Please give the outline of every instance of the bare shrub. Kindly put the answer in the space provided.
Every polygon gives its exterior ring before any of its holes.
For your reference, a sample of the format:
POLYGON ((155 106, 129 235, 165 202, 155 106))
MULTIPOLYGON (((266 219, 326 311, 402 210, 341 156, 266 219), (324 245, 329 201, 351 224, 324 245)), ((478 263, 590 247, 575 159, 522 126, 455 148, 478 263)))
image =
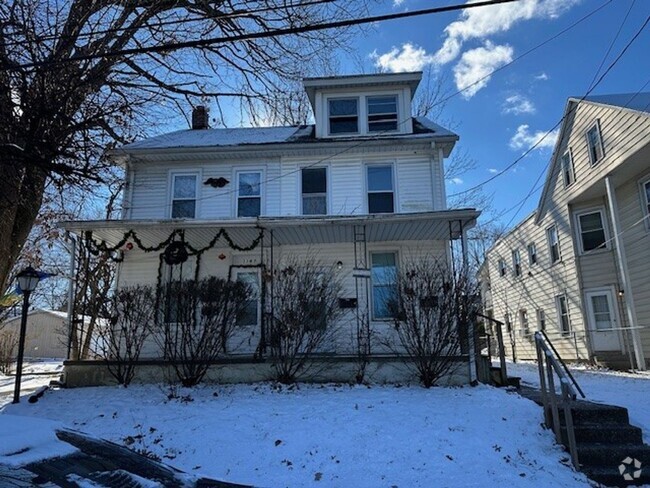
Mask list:
POLYGON ((198 281, 188 280, 171 282, 161 287, 160 294, 160 302, 164 310, 159 318, 156 339, 164 352, 165 358, 169 360, 183 386, 194 386, 202 380, 211 364, 225 351, 225 345, 235 330, 237 317, 242 313, 251 294, 250 287, 244 283, 212 277, 198 281))
POLYGON ((109 318, 107 324, 103 324, 98 327, 96 349, 106 362, 108 370, 118 383, 126 387, 131 383, 135 373, 135 368, 144 344, 151 334, 151 328, 154 322, 156 303, 154 288, 150 286, 138 285, 118 290, 109 302, 109 308, 106 314, 109 318))
MULTIPOLYGON (((468 278, 467 273, 453 273, 446 264, 430 258, 421 258, 404 263, 396 274, 395 285, 392 296, 388 299, 388 306, 401 348, 401 354, 407 367, 414 369, 424 387, 428 388, 435 385, 443 378, 452 373, 462 363, 458 362, 458 358, 466 348, 468 325, 476 313, 475 286, 468 278)), ((389 345, 394 351, 398 350, 393 343, 389 345)))
POLYGON ((13 331, 9 330, 0 331, 0 373, 7 375, 10 374, 15 356, 15 349, 18 343, 18 335, 13 331))
POLYGON ((309 369, 312 356, 333 338, 336 328, 335 323, 341 313, 338 303, 341 287, 340 280, 334 266, 325 266, 316 260, 308 258, 304 260, 292 259, 287 261, 272 272, 273 288, 270 339, 272 362, 277 381, 286 384, 295 382, 298 375, 309 369))

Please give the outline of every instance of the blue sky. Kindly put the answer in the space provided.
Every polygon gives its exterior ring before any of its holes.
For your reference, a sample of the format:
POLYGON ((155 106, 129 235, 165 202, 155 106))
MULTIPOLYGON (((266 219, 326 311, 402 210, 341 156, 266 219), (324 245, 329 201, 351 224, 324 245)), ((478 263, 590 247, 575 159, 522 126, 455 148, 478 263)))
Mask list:
MULTIPOLYGON (((650 15, 650 0, 521 0, 514 3, 468 10, 463 13, 438 14, 381 23, 375 26, 374 31, 357 42, 358 56, 364 60, 366 70, 405 71, 430 67, 449 79, 449 90, 456 91, 552 37, 599 7, 603 8, 556 39, 498 72, 482 83, 449 100, 444 116, 453 118, 459 125, 455 128, 461 138, 460 145, 477 161, 477 168, 454 182, 448 182, 448 192, 452 194, 480 183, 510 164, 537 140, 536 135, 550 130, 561 118, 568 96, 581 96, 587 91, 617 32, 621 29, 601 71, 608 67, 650 15), (630 15, 623 21, 631 7, 630 15)), ((483 188, 493 196, 494 215, 512 207, 525 197, 550 159, 554 137, 548 137, 540 146, 509 171, 483 188)), ((641 34, 624 56, 591 94, 636 92, 650 80, 650 26, 641 34)), ((536 207, 540 190, 532 195, 513 219, 514 210, 502 216, 500 222, 515 224, 536 207)), ((392 7, 395 11, 427 8, 440 3, 427 0, 397 0, 392 7)), ((355 66, 342 64, 346 72, 354 72, 355 66)), ((650 91, 650 82, 644 90, 650 91)))

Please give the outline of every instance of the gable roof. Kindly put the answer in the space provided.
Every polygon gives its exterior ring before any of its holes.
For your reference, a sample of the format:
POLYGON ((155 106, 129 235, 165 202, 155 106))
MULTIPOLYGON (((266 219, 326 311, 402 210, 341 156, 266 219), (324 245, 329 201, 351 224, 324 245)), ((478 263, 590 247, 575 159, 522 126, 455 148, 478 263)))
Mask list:
POLYGON ((556 167, 559 163, 558 152, 565 135, 566 127, 570 111, 575 110, 580 103, 587 103, 607 106, 613 109, 639 112, 645 115, 650 114, 650 92, 639 92, 635 93, 629 93, 602 95, 591 95, 583 97, 569 97, 566 104, 560 129, 552 154, 544 185, 537 208, 535 219, 535 224, 539 224, 545 213, 545 207, 553 182, 552 177, 555 172, 556 167))

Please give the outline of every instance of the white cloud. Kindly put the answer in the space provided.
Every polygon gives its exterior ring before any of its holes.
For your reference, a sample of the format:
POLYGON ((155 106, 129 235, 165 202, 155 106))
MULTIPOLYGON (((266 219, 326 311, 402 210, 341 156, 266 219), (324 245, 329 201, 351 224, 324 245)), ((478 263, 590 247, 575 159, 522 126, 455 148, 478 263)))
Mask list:
POLYGON ((394 72, 415 71, 423 69, 425 65, 430 64, 433 60, 432 56, 428 54, 423 48, 415 46, 410 43, 405 43, 401 49, 395 47, 385 54, 379 55, 375 52, 370 55, 375 61, 375 66, 379 67, 382 71, 394 72))
POLYGON ((532 114, 536 112, 536 109, 532 101, 526 97, 520 94, 514 94, 514 95, 507 97, 503 105, 503 113, 508 114, 520 115, 523 114, 532 114))
POLYGON ((478 91, 486 86, 491 77, 492 72, 502 66, 512 61, 513 57, 513 48, 507 45, 494 45, 488 40, 483 47, 470 50, 463 53, 459 62, 453 69, 456 86, 459 90, 464 90, 462 94, 464 98, 468 99, 475 95, 478 91))
POLYGON ((441 48, 434 55, 436 64, 445 64, 456 58, 460 53, 464 42, 473 39, 482 39, 494 34, 508 31, 514 25, 519 22, 537 18, 555 18, 582 0, 521 0, 513 3, 468 9, 464 10, 460 15, 460 20, 451 23, 445 29, 446 37, 441 48))
POLYGON ((545 72, 543 72, 533 78, 536 80, 542 81, 546 81, 550 78, 549 77, 545 72))
POLYGON ((404 2, 406 0, 393 0, 393 7, 397 7, 401 6, 404 2))
POLYGON ((459 185, 463 184, 464 182, 461 178, 455 177, 449 180, 452 184, 459 185))
POLYGON ((516 150, 524 149, 527 150, 534 146, 536 150, 551 149, 554 147, 559 131, 560 130, 555 130, 548 133, 544 131, 540 131, 530 132, 528 124, 522 124, 517 129, 515 135, 510 139, 510 144, 511 149, 516 150))
POLYGON ((489 167, 488 172, 492 174, 496 174, 499 173, 499 170, 495 168, 490 168, 489 167))

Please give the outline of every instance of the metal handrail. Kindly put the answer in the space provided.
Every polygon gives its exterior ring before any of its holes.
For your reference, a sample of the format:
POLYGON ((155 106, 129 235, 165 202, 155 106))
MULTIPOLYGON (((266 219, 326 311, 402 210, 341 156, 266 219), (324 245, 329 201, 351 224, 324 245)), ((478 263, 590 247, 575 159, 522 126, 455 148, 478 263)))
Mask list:
POLYGON ((546 342, 553 352, 555 357, 560 363, 564 370, 567 376, 568 376, 575 388, 580 394, 582 398, 586 398, 585 394, 581 388, 568 368, 553 344, 548 337, 545 331, 539 331, 545 338, 546 342))
POLYGON ((579 462, 572 410, 572 404, 576 400, 578 390, 584 399, 584 394, 555 349, 553 345, 544 332, 538 330, 535 334, 535 341, 538 360, 538 367, 544 412, 545 423, 548 428, 553 428, 557 442, 562 444, 562 435, 559 414, 559 409, 562 405, 564 413, 565 423, 571 459, 575 467, 579 468, 579 462), (555 375, 559 378, 561 405, 558 404, 558 399, 555 388, 555 375))

